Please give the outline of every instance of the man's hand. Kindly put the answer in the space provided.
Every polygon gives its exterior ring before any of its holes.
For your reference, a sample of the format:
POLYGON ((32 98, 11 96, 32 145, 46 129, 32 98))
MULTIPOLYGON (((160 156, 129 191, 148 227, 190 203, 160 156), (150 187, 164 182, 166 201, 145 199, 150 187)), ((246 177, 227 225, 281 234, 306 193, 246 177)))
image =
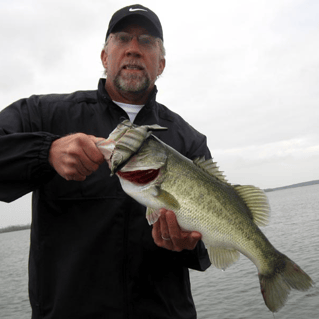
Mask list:
POLYGON ((184 249, 193 250, 196 246, 198 242, 202 237, 200 233, 195 231, 191 232, 186 231, 182 231, 180 227, 177 222, 174 212, 164 209, 160 210, 161 215, 157 222, 153 225, 152 234, 154 241, 158 246, 171 250, 180 252, 184 249))
POLYGON ((67 180, 84 181, 86 177, 98 169, 99 165, 104 162, 104 158, 102 154, 94 144, 103 138, 97 138, 91 135, 87 135, 82 133, 77 133, 70 135, 58 139, 53 142, 49 151, 49 162, 53 168, 57 171, 58 174, 67 180))

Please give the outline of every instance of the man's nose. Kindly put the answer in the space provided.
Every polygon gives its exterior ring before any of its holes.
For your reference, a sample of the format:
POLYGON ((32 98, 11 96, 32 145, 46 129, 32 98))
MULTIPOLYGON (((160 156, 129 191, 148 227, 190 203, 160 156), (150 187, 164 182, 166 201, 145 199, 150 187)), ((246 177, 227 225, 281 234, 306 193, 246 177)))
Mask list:
POLYGON ((130 42, 128 44, 126 51, 126 55, 129 56, 140 56, 142 55, 142 51, 141 50, 140 45, 136 36, 134 36, 130 42))

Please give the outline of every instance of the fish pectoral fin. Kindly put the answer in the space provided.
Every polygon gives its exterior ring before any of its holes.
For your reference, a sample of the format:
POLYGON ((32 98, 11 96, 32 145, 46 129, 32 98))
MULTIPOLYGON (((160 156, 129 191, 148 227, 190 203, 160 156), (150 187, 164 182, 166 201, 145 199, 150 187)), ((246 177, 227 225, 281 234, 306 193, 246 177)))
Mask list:
POLYGON ((249 209, 252 215, 252 219, 254 223, 258 226, 265 226, 269 223, 270 209, 268 199, 265 193, 260 189, 254 186, 248 186, 237 185, 233 186, 235 190, 244 201, 249 209))
POLYGON ((156 187, 152 187, 150 192, 152 195, 155 202, 158 207, 163 208, 174 211, 177 211, 180 207, 179 203, 178 202, 174 196, 168 192, 164 190, 159 186, 154 186, 156 187))
POLYGON ((151 201, 152 205, 156 206, 158 208, 154 208, 148 207, 146 213, 146 219, 148 220, 149 226, 153 224, 157 221, 160 216, 159 210, 162 208, 169 210, 171 210, 175 212, 179 210, 180 206, 178 202, 175 197, 166 191, 161 189, 161 188, 157 186, 151 188, 151 194, 153 197, 151 201))
POLYGON ((237 250, 233 249, 229 249, 218 247, 212 246, 207 247, 207 248, 210 260, 212 265, 214 265, 216 268, 223 269, 223 270, 230 266, 238 260, 240 256, 240 254, 237 250))
POLYGON ((160 215, 160 214, 159 210, 157 210, 153 208, 148 207, 146 213, 146 218, 149 224, 150 225, 154 224, 159 219, 160 215))

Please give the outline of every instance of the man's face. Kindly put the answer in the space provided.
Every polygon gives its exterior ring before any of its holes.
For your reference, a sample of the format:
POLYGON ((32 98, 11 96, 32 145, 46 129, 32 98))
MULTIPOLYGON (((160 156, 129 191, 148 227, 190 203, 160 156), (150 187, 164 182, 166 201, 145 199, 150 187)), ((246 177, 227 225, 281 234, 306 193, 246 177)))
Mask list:
POLYGON ((102 62, 107 72, 106 86, 110 96, 114 90, 118 92, 131 94, 148 93, 153 89, 157 77, 162 73, 165 66, 165 59, 161 55, 159 44, 156 40, 149 45, 143 45, 143 36, 148 35, 147 30, 139 26, 129 26, 120 31, 122 33, 112 34, 105 53, 104 49, 101 54, 102 62), (141 37, 139 42, 137 37, 141 37))

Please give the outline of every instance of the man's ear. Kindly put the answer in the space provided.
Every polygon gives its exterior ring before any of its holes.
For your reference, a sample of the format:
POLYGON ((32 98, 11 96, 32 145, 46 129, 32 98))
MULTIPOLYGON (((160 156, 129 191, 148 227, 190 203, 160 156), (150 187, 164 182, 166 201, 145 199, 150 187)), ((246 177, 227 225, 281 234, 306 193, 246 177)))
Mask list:
POLYGON ((165 58, 161 58, 159 64, 159 66, 157 76, 160 76, 163 72, 165 68, 166 61, 165 58))
POLYGON ((101 53, 101 60, 103 65, 106 70, 107 70, 108 60, 108 56, 104 49, 103 49, 101 53))

